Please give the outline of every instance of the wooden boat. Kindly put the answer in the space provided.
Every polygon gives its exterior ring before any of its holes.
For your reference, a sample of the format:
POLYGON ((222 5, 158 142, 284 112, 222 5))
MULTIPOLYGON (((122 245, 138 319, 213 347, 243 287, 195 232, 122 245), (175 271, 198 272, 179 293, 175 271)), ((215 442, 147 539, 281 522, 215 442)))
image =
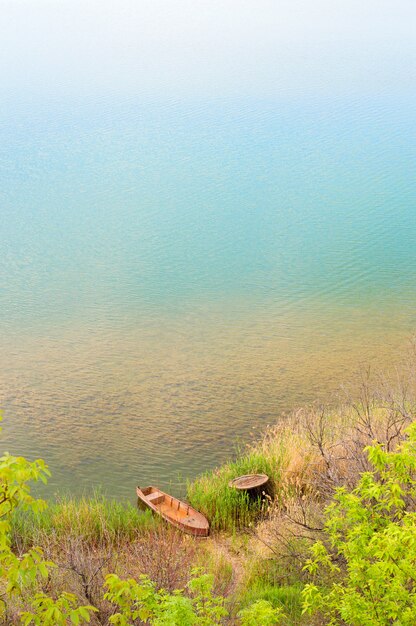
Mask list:
POLYGON ((168 522, 185 532, 195 536, 206 537, 209 533, 209 522, 201 513, 197 511, 188 504, 174 497, 167 494, 155 487, 150 486, 143 488, 137 487, 136 492, 139 499, 148 507, 168 522))

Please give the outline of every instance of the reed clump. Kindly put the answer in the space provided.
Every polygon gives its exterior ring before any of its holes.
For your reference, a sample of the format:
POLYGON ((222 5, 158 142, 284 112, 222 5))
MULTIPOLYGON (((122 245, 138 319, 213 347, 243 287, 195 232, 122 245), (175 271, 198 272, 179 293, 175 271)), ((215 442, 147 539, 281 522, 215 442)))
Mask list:
POLYGON ((81 539, 84 543, 94 546, 102 546, 127 544, 133 541, 143 532, 153 527, 158 523, 149 511, 139 512, 137 507, 128 502, 124 503, 104 498, 102 494, 97 493, 89 497, 76 498, 71 496, 62 496, 53 501, 48 503, 48 507, 40 513, 35 513, 17 509, 13 512, 12 523, 12 539, 13 545, 20 550, 24 550, 33 545, 42 545, 46 538, 49 542, 52 537, 56 544, 66 541, 68 537, 81 539))
POLYGON ((280 475, 281 460, 279 446, 275 447, 274 454, 267 454, 262 450, 253 446, 248 448, 241 453, 238 459, 227 463, 212 472, 208 472, 188 485, 188 498, 193 506, 206 515, 210 522, 212 530, 216 531, 223 530, 234 531, 248 526, 255 521, 264 509, 266 502, 263 496, 252 499, 247 492, 237 490, 229 486, 229 481, 238 476, 254 473, 264 473, 272 478, 269 489, 273 489, 273 484, 277 482, 280 475))

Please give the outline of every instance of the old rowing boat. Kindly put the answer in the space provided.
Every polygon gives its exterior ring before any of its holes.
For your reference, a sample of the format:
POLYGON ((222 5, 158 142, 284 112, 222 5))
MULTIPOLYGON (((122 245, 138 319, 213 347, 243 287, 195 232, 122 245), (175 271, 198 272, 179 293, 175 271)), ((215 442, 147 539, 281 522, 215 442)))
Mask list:
POLYGON ((148 507, 167 521, 183 531, 195 536, 206 537, 209 533, 209 522, 203 515, 188 504, 174 497, 167 494, 155 487, 151 486, 143 488, 137 487, 136 492, 139 499, 148 507))

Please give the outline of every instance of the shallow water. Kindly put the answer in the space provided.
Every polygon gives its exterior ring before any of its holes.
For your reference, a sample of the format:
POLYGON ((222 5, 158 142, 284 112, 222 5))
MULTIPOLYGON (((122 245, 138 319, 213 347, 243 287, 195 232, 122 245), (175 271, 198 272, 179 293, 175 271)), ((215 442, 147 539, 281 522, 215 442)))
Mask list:
MULTIPOLYGON (((24 84, 22 67, 6 77, 12 87, 1 106, 1 232, 0 281, 1 365, 0 396, 5 418, 4 441, 11 452, 47 459, 53 472, 52 489, 81 493, 101 484, 109 495, 130 496, 136 483, 157 483, 179 491, 181 482, 230 457, 237 447, 283 412, 316 399, 327 400, 363 364, 391 365, 415 328, 416 246, 414 151, 415 112, 408 74, 415 44, 401 36, 401 51, 408 60, 404 66, 384 40, 375 38, 371 55, 362 42, 350 41, 348 50, 331 42, 340 64, 325 63, 322 51, 311 56, 320 72, 295 55, 288 75, 278 72, 272 39, 260 59, 263 75, 228 84, 224 50, 211 62, 216 82, 195 88, 190 77, 201 76, 201 66, 188 69, 185 91, 169 84, 166 77, 129 81, 109 72, 118 89, 110 90, 99 77, 85 88, 86 69, 80 64, 62 85, 47 79, 40 85, 24 84), (374 76, 373 53, 383 70, 374 76), (345 80, 341 89, 337 82, 341 69, 345 80), (269 80, 278 73, 273 90, 269 80)), ((129 49, 126 61, 131 76, 138 52, 129 49)), ((233 75, 244 69, 235 49, 233 75)), ((392 28, 387 16, 378 25, 379 33, 392 28)), ((301 41, 302 27, 297 21, 293 36, 301 41)), ((154 65, 167 71, 166 60, 156 58, 154 65)), ((57 19, 44 4, 45 21, 57 19)), ((259 40, 265 31, 254 26, 253 36, 259 40)), ((405 13, 395 29, 405 32, 405 13)), ((214 46, 215 19, 208 32, 214 46)), ((52 72, 50 59, 37 61, 52 72)), ((127 3, 135 20, 138 5, 127 3)), ((77 4, 64 3, 72 16, 77 4)), ((127 26, 118 14, 120 33, 127 26)), ((110 20, 114 8, 106 4, 110 20)))

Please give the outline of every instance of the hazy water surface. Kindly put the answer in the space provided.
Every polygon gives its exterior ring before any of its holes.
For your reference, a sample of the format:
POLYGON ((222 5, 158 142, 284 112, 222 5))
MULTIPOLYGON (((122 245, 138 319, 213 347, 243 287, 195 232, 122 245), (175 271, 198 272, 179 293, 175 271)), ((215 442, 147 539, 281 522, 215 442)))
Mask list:
POLYGON ((1 105, 0 399, 5 418, 4 444, 14 453, 47 458, 53 472, 53 488, 81 492, 101 483, 109 494, 129 496, 136 483, 176 484, 232 456, 236 444, 300 403, 327 398, 364 362, 389 366, 416 326, 415 114, 412 78, 416 50, 406 27, 413 11, 411 3, 390 3, 340 3, 341 12, 333 15, 327 2, 314 3, 316 33, 300 10, 302 3, 246 3, 239 17, 217 3, 203 10, 180 0, 170 3, 120 3, 90 4, 78 30, 78 3, 18 3, 8 7, 5 17, 22 28, 6 38, 5 51, 15 63, 2 69, 8 90, 1 105), (196 41, 192 18, 207 38, 196 41), (169 23, 160 19, 169 4, 169 23), (50 41, 49 55, 39 41, 50 41))

